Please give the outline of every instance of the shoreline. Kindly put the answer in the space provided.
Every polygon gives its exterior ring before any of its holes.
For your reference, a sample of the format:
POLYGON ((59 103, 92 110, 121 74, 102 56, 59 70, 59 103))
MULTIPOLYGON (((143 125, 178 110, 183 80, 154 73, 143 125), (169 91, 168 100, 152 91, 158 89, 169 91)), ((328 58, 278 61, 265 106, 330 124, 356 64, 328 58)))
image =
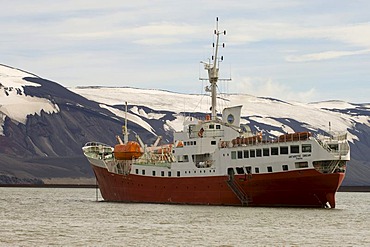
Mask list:
MULTIPOLYGON (((99 187, 95 184, 0 184, 0 187, 15 187, 34 188, 97 188, 99 187)), ((338 192, 370 192, 370 186, 341 186, 338 190, 338 192)))

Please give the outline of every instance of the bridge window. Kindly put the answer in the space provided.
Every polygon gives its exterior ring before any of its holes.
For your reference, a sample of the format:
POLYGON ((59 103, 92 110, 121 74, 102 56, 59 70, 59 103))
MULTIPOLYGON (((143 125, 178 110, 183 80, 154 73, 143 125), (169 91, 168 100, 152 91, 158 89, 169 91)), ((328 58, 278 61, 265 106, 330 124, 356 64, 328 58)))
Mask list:
POLYGON ((248 150, 244 150, 244 158, 249 158, 249 151, 248 150))
POLYGON ((278 155, 278 147, 271 147, 271 155, 278 155))
POLYGON ((290 153, 299 153, 299 145, 291 145, 290 148, 290 153))
POLYGON ((302 151, 303 153, 310 152, 311 152, 311 144, 302 144, 302 151))
POLYGON ((260 149, 256 149, 256 157, 261 157, 262 155, 262 150, 260 149))
POLYGON ((268 148, 264 148, 263 151, 263 156, 269 156, 269 149, 268 148))
POLYGON ((259 173, 259 167, 255 167, 255 172, 256 174, 259 173))
POLYGON ((268 166, 267 169, 268 172, 272 172, 272 167, 270 166, 268 166))
POLYGON ((284 146, 280 147, 280 154, 288 154, 288 147, 287 146, 284 146))
POLYGON ((255 157, 255 150, 250 150, 250 157, 255 157))
POLYGON ((284 171, 288 171, 288 165, 282 165, 283 172, 284 171))

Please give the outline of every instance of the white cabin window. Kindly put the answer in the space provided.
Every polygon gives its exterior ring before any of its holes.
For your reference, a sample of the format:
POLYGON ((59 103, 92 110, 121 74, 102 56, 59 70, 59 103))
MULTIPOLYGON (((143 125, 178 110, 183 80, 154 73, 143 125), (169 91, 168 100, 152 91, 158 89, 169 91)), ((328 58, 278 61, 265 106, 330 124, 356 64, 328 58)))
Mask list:
POLYGON ((250 157, 253 158, 255 157, 255 150, 250 150, 250 157))
POLYGON ((259 173, 259 167, 255 167, 255 172, 256 174, 259 173))
POLYGON ((216 141, 211 141, 211 145, 216 145, 216 141))
POLYGON ((261 157, 262 156, 262 152, 261 149, 256 149, 256 157, 261 157))
POLYGON ((269 150, 270 152, 269 148, 263 148, 263 156, 269 156, 270 154, 270 153, 269 150))
POLYGON ((243 157, 243 152, 242 151, 238 151, 238 159, 242 159, 243 157))
POLYGON ((152 176, 156 176, 156 171, 152 171, 152 176))
POLYGON ((245 173, 243 167, 236 167, 236 170, 237 174, 244 174, 245 173))
POLYGON ((268 166, 267 169, 268 172, 272 172, 273 171, 271 166, 268 166))
POLYGON ((249 151, 248 150, 244 150, 244 158, 249 158, 249 151))
POLYGON ((231 154, 231 159, 236 159, 236 151, 232 151, 231 154))
POLYGON ((209 129, 214 129, 214 125, 212 123, 210 126, 209 124, 209 129))
POLYGON ((216 125, 216 129, 221 129, 221 125, 216 125))
POLYGON ((168 171, 168 177, 171 177, 171 171, 168 171))
POLYGON ((283 172, 284 171, 288 171, 288 165, 282 165, 283 172))

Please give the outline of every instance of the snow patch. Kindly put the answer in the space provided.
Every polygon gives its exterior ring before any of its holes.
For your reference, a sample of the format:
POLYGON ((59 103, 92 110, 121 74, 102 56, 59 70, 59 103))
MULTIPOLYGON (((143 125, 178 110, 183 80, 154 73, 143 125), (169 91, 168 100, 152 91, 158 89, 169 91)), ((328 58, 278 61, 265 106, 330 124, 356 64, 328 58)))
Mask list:
POLYGON ((154 135, 156 135, 153 128, 152 129, 151 125, 146 122, 139 117, 135 115, 128 112, 126 113, 126 112, 110 106, 103 104, 99 104, 100 107, 108 110, 117 116, 125 119, 127 113, 127 118, 127 119, 139 125, 154 135))
POLYGON ((49 99, 27 96, 24 93, 24 86, 31 86, 38 87, 42 85, 30 82, 23 80, 24 77, 30 76, 35 77, 34 75, 12 68, 6 66, 0 65, 0 115, 1 113, 0 122, 0 135, 3 135, 3 127, 5 116, 7 116, 14 121, 20 123, 26 124, 28 114, 29 115, 33 115, 35 114, 40 115, 42 110, 47 113, 56 113, 60 111, 59 107, 48 100, 49 99))

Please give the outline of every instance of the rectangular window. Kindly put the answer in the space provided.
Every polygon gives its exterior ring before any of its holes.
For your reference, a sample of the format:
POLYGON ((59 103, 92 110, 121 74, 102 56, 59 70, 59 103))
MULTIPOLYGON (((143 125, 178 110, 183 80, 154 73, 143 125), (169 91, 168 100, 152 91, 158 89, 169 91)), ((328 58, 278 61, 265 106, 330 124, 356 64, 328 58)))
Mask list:
POLYGON ((302 144, 302 151, 303 153, 310 152, 311 152, 311 144, 302 144))
POLYGON ((268 166, 267 169, 268 172, 272 172, 272 167, 270 166, 268 166))
POLYGON ((209 124, 209 129, 214 129, 214 125, 212 123, 210 126, 209 124))
POLYGON ((291 145, 290 148, 290 152, 291 154, 295 153, 299 153, 299 145, 291 145))
POLYGON ((259 173, 259 167, 255 167, 255 173, 259 173))
POLYGON ((221 125, 216 125, 216 129, 221 129, 221 125))
POLYGON ((177 171, 177 177, 180 177, 180 171, 177 171))
POLYGON ((244 170, 243 167, 236 167, 236 170, 237 174, 244 174, 244 170))
POLYGON ((261 157, 262 155, 262 150, 260 149, 256 149, 256 157, 261 157))
POLYGON ((164 171, 161 171, 161 175, 163 178, 164 175, 164 171))
POLYGON ((284 146, 280 147, 280 154, 288 154, 288 147, 287 146, 284 146))
POLYGON ((238 151, 238 159, 242 159, 243 157, 243 152, 242 151, 238 151))
POLYGON ((216 145, 216 141, 211 141, 211 145, 216 145))
POLYGON ((252 167, 251 166, 247 166, 249 167, 246 167, 246 170, 247 174, 251 174, 252 167))
POLYGON ((328 144, 329 148, 334 151, 338 151, 339 146, 337 145, 339 144, 328 144))
POLYGON ((263 148, 263 156, 269 156, 270 155, 269 150, 269 148, 263 148))
POLYGON ((255 157, 255 150, 250 150, 250 157, 255 157))
POLYGON ((307 168, 308 166, 308 162, 296 162, 295 164, 295 168, 307 168))
POLYGON ((236 159, 236 151, 232 151, 231 154, 231 159, 236 159))
POLYGON ((168 177, 171 177, 171 171, 168 171, 168 177))
POLYGON ((248 150, 244 150, 244 158, 249 158, 249 151, 248 150))
POLYGON ((135 173, 138 174, 139 174, 139 173, 138 169, 135 169, 135 173))
POLYGON ((142 170, 142 175, 145 175, 145 170, 142 170))
POLYGON ((271 155, 278 155, 278 147, 271 147, 271 155))
POLYGON ((156 171, 152 171, 152 176, 156 176, 156 171))
POLYGON ((282 165, 283 172, 284 171, 288 171, 288 165, 282 165))

